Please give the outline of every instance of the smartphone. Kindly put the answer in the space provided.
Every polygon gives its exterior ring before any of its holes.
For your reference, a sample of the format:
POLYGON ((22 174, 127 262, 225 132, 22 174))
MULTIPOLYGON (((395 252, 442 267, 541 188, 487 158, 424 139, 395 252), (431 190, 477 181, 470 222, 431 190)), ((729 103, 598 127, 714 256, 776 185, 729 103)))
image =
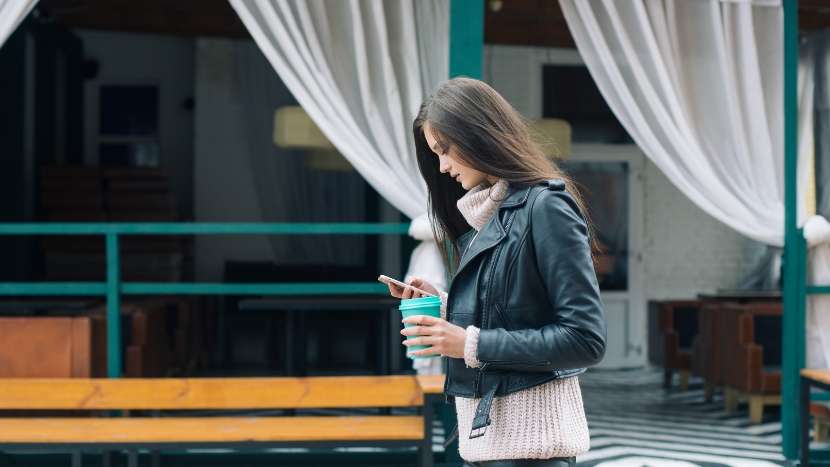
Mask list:
POLYGON ((378 278, 378 282, 379 281, 386 284, 394 284, 402 288, 410 287, 424 296, 434 296, 434 294, 430 293, 418 288, 413 286, 381 274, 378 278))

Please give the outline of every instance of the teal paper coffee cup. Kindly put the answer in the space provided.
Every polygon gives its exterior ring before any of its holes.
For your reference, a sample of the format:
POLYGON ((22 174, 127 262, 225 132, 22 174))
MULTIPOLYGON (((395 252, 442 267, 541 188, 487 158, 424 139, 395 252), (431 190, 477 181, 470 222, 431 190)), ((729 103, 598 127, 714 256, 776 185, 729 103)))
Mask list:
MULTIPOLYGON (((402 315, 402 319, 413 316, 420 315, 432 316, 437 318, 441 318, 440 311, 441 301, 439 297, 433 296, 410 299, 402 299, 399 308, 402 315)), ((416 359, 440 357, 440 355, 418 356, 411 356, 409 353, 429 348, 431 346, 417 345, 407 347, 407 356, 411 359, 416 359)), ((409 323, 404 323, 406 328, 415 326, 409 323)), ((407 340, 415 338, 420 336, 406 336, 407 340)))

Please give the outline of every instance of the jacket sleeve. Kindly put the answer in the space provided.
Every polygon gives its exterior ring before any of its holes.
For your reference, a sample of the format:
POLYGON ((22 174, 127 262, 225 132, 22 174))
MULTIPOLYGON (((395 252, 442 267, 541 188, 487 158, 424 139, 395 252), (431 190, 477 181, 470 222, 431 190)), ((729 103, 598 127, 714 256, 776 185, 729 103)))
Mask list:
POLYGON ((550 306, 551 323, 538 329, 507 330, 503 329, 481 329, 476 357, 489 368, 545 372, 587 367, 599 363, 604 355, 606 346, 606 328, 586 225, 573 199, 564 191, 544 190, 533 202, 531 208, 530 235, 537 265, 550 306))

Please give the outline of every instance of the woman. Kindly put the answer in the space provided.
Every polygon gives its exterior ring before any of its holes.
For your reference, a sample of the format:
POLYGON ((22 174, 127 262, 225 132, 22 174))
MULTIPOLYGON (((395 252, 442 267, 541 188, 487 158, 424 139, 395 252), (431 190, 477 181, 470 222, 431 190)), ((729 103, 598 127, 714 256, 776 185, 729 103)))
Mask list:
MULTIPOLYGON (((429 210, 436 239, 453 278, 447 292, 440 291, 423 279, 411 278, 408 285, 442 296, 442 319, 420 315, 404 320, 417 325, 400 331, 404 336, 417 336, 403 344, 432 346, 411 355, 439 355, 447 357, 445 393, 448 402, 455 401, 460 454, 468 466, 574 466, 575 456, 588 451, 589 437, 577 375, 601 361, 605 350, 606 329, 592 258, 592 238, 583 203, 573 184, 547 157, 531 137, 524 119, 491 87, 477 79, 457 78, 445 82, 422 106, 413 126, 419 167, 429 191, 429 210)), ((411 288, 400 289, 390 285, 390 294, 404 299, 421 296, 411 288)))

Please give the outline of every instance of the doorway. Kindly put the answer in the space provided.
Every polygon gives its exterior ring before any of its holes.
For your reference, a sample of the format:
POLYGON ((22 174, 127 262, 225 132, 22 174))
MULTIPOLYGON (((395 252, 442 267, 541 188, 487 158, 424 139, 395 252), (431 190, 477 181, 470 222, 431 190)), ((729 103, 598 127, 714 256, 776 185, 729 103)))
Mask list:
POLYGON ((646 309, 644 297, 644 271, 642 254, 643 222, 643 207, 642 176, 644 156, 635 145, 625 145, 575 144, 571 158, 560 162, 560 166, 579 184, 586 202, 596 238, 600 244, 601 250, 596 256, 595 264, 608 328, 607 352, 599 368, 614 369, 640 367, 646 363, 646 309))

